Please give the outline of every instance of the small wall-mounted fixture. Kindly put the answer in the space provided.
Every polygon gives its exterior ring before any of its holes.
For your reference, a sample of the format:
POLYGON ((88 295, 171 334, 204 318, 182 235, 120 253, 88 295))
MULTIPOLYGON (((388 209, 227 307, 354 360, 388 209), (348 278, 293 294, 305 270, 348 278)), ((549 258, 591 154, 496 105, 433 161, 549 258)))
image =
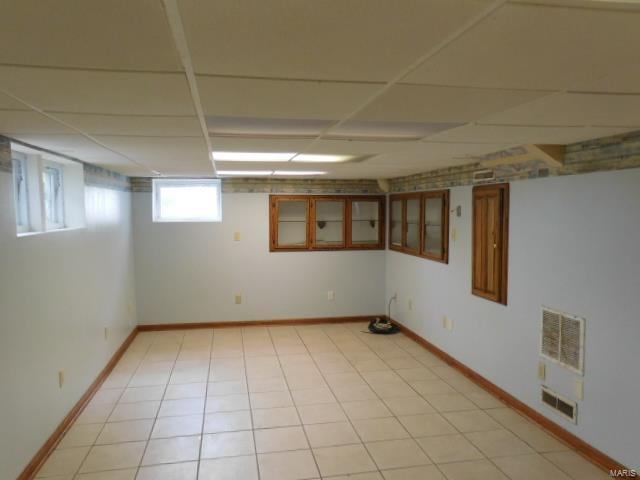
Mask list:
POLYGON ((454 208, 456 209, 452 209, 451 212, 452 213, 456 212, 455 213, 457 217, 461 217, 462 213, 462 207, 459 205, 454 208))

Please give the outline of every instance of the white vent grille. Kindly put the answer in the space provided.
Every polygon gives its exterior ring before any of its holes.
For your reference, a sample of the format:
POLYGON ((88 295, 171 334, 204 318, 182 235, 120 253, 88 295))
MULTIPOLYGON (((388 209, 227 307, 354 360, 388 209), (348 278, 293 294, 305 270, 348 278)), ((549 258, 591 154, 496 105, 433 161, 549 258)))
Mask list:
POLYGON ((489 168, 484 170, 480 170, 473 172, 473 183, 482 183, 489 182, 495 180, 495 172, 489 168))
POLYGON ((541 390, 541 398, 542 402, 557 411, 561 415, 574 423, 577 423, 577 404, 574 402, 566 399, 549 389, 543 386, 541 390))
POLYGON ((584 373, 584 319, 576 316, 543 307, 542 312, 541 347, 541 355, 570 369, 580 374, 584 373))

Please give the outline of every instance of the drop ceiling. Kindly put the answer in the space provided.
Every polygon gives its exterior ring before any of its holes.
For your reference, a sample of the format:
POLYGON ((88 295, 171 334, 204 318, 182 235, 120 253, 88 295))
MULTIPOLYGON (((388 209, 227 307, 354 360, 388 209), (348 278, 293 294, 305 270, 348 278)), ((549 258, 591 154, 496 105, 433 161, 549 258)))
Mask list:
POLYGON ((12 0, 3 6, 4 26, 0 34, 0 130, 2 134, 130 175, 215 175, 208 146, 220 151, 293 152, 358 156, 359 161, 340 164, 282 164, 214 162, 218 170, 260 169, 323 170, 332 178, 389 178, 471 162, 470 157, 525 143, 564 144, 640 129, 640 7, 629 2, 573 0, 547 1, 433 0, 345 0, 337 3, 308 0, 151 0, 71 1, 12 0))

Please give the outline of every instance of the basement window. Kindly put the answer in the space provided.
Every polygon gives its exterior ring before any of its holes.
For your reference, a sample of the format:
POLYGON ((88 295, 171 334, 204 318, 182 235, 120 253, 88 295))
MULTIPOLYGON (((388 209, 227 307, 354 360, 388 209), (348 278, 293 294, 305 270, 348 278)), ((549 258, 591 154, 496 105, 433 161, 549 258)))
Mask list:
POLYGON ((221 184, 219 179, 153 179, 153 222, 218 222, 222 221, 221 202, 221 184))
POLYGON ((53 230, 65 228, 64 213, 63 171, 62 166, 52 163, 48 163, 42 168, 43 192, 43 196, 45 211, 45 215, 47 230, 53 230))
POLYGON ((18 233, 24 233, 30 231, 29 208, 29 200, 27 186, 27 173, 26 156, 17 153, 12 159, 13 167, 14 193, 16 224, 18 233))

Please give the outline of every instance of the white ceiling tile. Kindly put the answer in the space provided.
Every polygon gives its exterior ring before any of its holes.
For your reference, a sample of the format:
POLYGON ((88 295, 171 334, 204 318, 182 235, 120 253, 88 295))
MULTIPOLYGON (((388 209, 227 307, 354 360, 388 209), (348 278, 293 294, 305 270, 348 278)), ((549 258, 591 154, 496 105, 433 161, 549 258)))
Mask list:
POLYGON ((0 67, 0 87, 33 105, 46 111, 76 113, 159 115, 194 115, 193 103, 184 74, 133 73, 75 70, 64 70, 18 67, 0 67))
POLYGON ((213 169, 208 154, 204 138, 178 137, 144 137, 122 136, 109 136, 101 135, 96 137, 99 141, 149 167, 164 173, 182 171, 186 174, 205 171, 212 175, 213 169))
POLYGON ((212 147, 214 151, 236 151, 259 152, 298 152, 306 148, 309 144, 311 140, 289 139, 275 139, 253 138, 219 137, 212 136, 211 141, 212 147))
POLYGON ((161 136, 188 136, 201 137, 202 133, 197 117, 177 116, 99 115, 83 114, 56 113, 55 117, 60 119, 88 134, 99 135, 161 136))
POLYGON ((399 151, 418 143, 417 141, 384 141, 330 140, 323 139, 315 142, 305 153, 338 154, 369 155, 383 153, 391 153, 399 151))
POLYGON ((0 50, 0 63, 9 64, 112 69, 147 70, 181 70, 161 2, 157 0, 81 0, 57 0, 53 1, 31 0, 4 2, 2 9, 3 26, 0 30, 0 45, 11 46, 0 50))
POLYGON ((403 85, 394 85, 384 94, 358 114, 354 119, 361 120, 377 121, 434 122, 467 122, 476 120, 482 116, 527 102, 547 94, 547 92, 535 91, 464 88, 418 85, 403 85))
POLYGON ((0 110, 0 134, 11 136, 15 134, 73 134, 77 133, 61 124, 39 113, 32 111, 0 110))
POLYGON ((404 80, 412 83, 509 88, 564 90, 574 88, 579 84, 595 80, 630 63, 637 62, 638 46, 640 42, 640 13, 597 9, 554 7, 518 4, 507 4, 444 49, 404 80))
POLYGON ((198 76, 198 86, 204 111, 207 115, 268 118, 318 119, 337 120, 348 114, 375 92, 380 89, 382 85, 361 83, 334 82, 295 81, 219 77, 209 76, 198 76))
POLYGON ((610 127, 553 127, 531 126, 483 125, 474 125, 470 124, 431 136, 426 140, 439 142, 490 143, 525 144, 568 144, 585 140, 623 133, 630 130, 610 127))
POLYGON ((482 118, 481 123, 524 125, 553 126, 591 126, 640 127, 640 95, 579 94, 575 93, 563 93, 548 96, 520 106, 492 115, 482 118))
POLYGON ((223 1, 181 0, 179 5, 196 73, 204 73, 262 77, 386 81, 401 71, 488 5, 491 0, 433 0, 427 1, 349 0, 330 2, 311 0, 245 0, 223 1))

